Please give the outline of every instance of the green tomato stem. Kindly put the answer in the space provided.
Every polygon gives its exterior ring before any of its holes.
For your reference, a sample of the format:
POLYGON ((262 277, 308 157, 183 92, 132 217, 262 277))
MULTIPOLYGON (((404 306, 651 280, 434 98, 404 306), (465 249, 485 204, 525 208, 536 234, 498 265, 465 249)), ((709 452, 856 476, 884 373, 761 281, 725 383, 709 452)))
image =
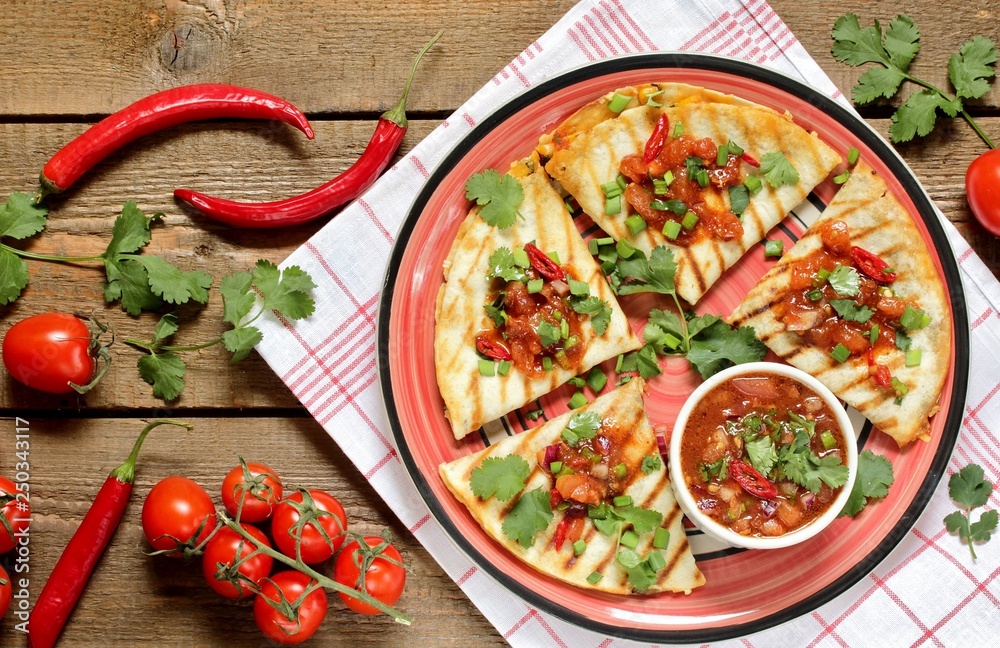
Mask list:
POLYGON ((70 257, 29 252, 4 244, 0 243, 0 249, 10 252, 20 257, 37 260, 65 263, 75 263, 100 260, 104 260, 102 255, 78 257, 70 257))
POLYGON ((110 477, 114 478, 123 483, 129 484, 134 483, 135 475, 135 465, 143 442, 150 431, 155 428, 161 425, 173 425, 185 428, 189 430, 193 429, 193 425, 178 420, 168 419, 159 419, 151 422, 143 428, 138 437, 129 456, 124 463, 117 467, 110 473, 110 477))

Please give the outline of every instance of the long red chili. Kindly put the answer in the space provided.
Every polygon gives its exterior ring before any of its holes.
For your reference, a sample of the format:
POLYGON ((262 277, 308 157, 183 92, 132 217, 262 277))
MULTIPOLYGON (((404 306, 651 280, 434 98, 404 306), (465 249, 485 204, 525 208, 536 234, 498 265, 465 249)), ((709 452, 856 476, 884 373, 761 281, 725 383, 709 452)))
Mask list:
POLYGON ((643 161, 648 164, 657 158, 664 146, 668 138, 669 130, 669 117, 665 114, 661 114, 657 122, 651 135, 645 145, 644 150, 643 161))
POLYGON ((161 418, 150 423, 141 431, 127 460, 112 471, 93 501, 81 524, 70 540, 45 584, 31 613, 28 626, 28 648, 49 648, 53 646, 84 589, 94 568, 118 526, 128 503, 135 477, 135 465, 141 445, 149 432, 159 425, 170 424, 192 429, 189 423, 161 418))
POLYGON ((173 88, 150 95, 103 119, 66 145, 46 163, 40 177, 42 195, 64 191, 92 167, 113 152, 138 138, 182 123, 219 118, 277 120, 298 128, 311 140, 315 135, 305 115, 288 102, 278 97, 252 89, 222 84, 196 84, 173 88))
POLYGON ((738 460, 730 461, 729 468, 730 473, 734 479, 745 491, 757 497, 764 499, 772 499, 777 496, 777 488, 760 473, 747 463, 738 460))
POLYGON ((419 61, 441 36, 441 31, 420 51, 413 63, 400 102, 380 116, 374 133, 364 151, 349 168, 326 183, 301 195, 277 201, 258 203, 236 201, 214 197, 185 188, 176 189, 173 195, 210 217, 233 226, 252 228, 269 228, 301 224, 328 214, 333 210, 355 199, 369 187, 386 168, 398 149, 408 127, 405 106, 412 80, 419 61))

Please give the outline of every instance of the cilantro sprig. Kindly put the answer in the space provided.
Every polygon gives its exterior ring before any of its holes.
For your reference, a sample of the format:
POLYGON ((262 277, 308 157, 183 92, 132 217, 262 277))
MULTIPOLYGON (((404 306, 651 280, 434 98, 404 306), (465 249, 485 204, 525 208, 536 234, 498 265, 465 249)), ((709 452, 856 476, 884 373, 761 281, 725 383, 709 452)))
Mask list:
POLYGON ((972 510, 986 505, 993 490, 993 484, 986 479, 983 468, 975 464, 969 464, 950 477, 948 486, 950 497, 964 510, 953 512, 944 518, 946 528, 953 533, 958 533, 960 538, 966 541, 970 549, 973 559, 977 558, 973 543, 988 541, 998 524, 998 510, 984 511, 976 522, 972 522, 972 510))
POLYGON ((855 517, 867 504, 869 499, 885 497, 894 481, 894 476, 891 462, 883 456, 874 454, 871 450, 865 450, 858 455, 857 476, 851 493, 844 508, 839 515, 844 516, 855 517))
POLYGON ((237 272, 222 279, 220 287, 223 303, 223 321, 233 326, 218 338, 206 342, 188 345, 173 345, 166 343, 179 329, 178 317, 173 312, 163 315, 156 326, 152 339, 146 342, 129 338, 124 342, 149 353, 139 359, 137 365, 142 379, 152 386, 154 395, 168 401, 177 399, 185 385, 183 378, 187 368, 178 352, 198 350, 221 344, 232 354, 231 362, 235 363, 247 357, 252 350, 263 338, 262 333, 253 323, 266 312, 272 311, 288 319, 297 320, 311 315, 316 305, 309 292, 316 286, 309 275, 297 266, 290 266, 281 271, 274 263, 261 259, 251 272, 237 272), (260 308, 250 316, 259 296, 260 308))
POLYGON ((989 91, 989 80, 995 76, 997 50, 994 41, 980 35, 964 43, 957 54, 951 56, 948 67, 950 83, 955 91, 953 95, 909 73, 909 68, 920 49, 920 32, 911 17, 901 14, 892 19, 884 34, 878 20, 871 26, 862 28, 856 14, 847 14, 837 19, 832 30, 833 45, 832 54, 837 60, 854 67, 872 63, 877 64, 863 73, 852 91, 853 101, 861 106, 882 98, 889 99, 896 95, 904 81, 909 81, 924 88, 909 97, 893 114, 889 134, 894 143, 911 141, 915 136, 924 137, 933 130, 939 111, 950 117, 961 115, 990 148, 996 147, 966 110, 964 100, 983 98, 989 91))
POLYGON ((517 218, 525 218, 517 209, 524 197, 523 190, 518 180, 509 174, 502 175, 491 168, 470 177, 465 186, 467 199, 475 201, 477 205, 481 207, 480 215, 487 224, 503 229, 509 228, 516 222, 517 218))
POLYGON ((494 496, 497 500, 505 502, 510 500, 525 488, 527 479, 531 472, 530 466, 526 460, 518 455, 508 455, 504 457, 488 457, 478 466, 470 471, 470 486, 474 494, 485 501, 494 496))

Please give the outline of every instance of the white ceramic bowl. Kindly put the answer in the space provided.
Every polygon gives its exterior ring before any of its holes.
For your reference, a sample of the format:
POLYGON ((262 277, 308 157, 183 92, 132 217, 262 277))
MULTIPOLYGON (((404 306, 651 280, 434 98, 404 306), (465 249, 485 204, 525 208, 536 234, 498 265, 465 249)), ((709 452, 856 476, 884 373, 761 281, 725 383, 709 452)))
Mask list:
POLYGON ((719 372, 702 383, 691 395, 683 405, 673 429, 669 450, 669 470, 678 502, 683 511, 692 522, 707 535, 730 545, 754 549, 766 549, 786 547, 806 540, 816 535, 832 523, 843 509, 854 485, 857 471, 857 444, 854 430, 844 408, 830 390, 812 376, 792 366, 770 362, 756 362, 737 365, 719 372), (834 415, 841 429, 847 446, 845 460, 849 470, 848 478, 840 493, 825 513, 805 525, 780 536, 768 537, 750 537, 739 534, 718 523, 700 511, 687 487, 680 464, 681 441, 690 415, 696 404, 713 388, 731 378, 754 373, 769 373, 789 377, 810 388, 824 400, 834 415))

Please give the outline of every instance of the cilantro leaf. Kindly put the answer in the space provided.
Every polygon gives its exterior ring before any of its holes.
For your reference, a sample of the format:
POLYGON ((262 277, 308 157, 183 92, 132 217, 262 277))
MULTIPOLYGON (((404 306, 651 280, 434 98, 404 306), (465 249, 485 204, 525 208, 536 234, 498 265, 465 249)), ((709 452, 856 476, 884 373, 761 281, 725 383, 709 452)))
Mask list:
POLYGON ((290 266, 281 270, 272 262, 262 259, 256 263, 252 273, 254 286, 259 290, 263 299, 263 309, 273 310, 293 320, 302 319, 312 314, 315 308, 315 302, 308 292, 317 286, 308 274, 297 266, 290 266))
POLYGON ((656 573, 650 565, 648 559, 642 559, 636 551, 626 547, 621 547, 616 556, 617 561, 627 573, 629 582, 637 592, 643 592, 649 589, 656 581, 656 573))
POLYGON ((601 424, 601 417, 597 412, 591 411, 586 411, 573 414, 568 423, 566 429, 579 439, 589 439, 594 437, 601 424))
POLYGON ((845 516, 855 517, 864 507, 870 498, 882 498, 888 494, 888 488, 894 483, 894 476, 891 463, 883 456, 874 454, 871 450, 864 450, 858 457, 857 476, 849 498, 840 516, 845 516))
POLYGON ((872 27, 861 28, 857 15, 850 13, 837 19, 833 27, 832 36, 835 42, 832 48, 832 53, 837 60, 853 67, 869 63, 889 64, 889 57, 882 43, 882 30, 877 20, 872 27))
POLYGON ((487 275, 487 279, 500 278, 504 281, 522 281, 527 279, 523 269, 516 265, 515 258, 512 252, 507 247, 500 247, 492 253, 488 260, 490 269, 487 275))
POLYGON ((948 67, 950 80, 955 89, 957 98, 980 98, 989 92, 989 85, 987 81, 995 76, 995 66, 997 62, 997 50, 995 44, 991 39, 982 36, 978 36, 962 44, 958 54, 954 54, 950 57, 948 67))
POLYGON ((916 136, 924 137, 933 130, 937 116, 937 109, 941 108, 953 115, 957 112, 950 101, 933 90, 922 90, 911 95, 904 104, 891 116, 892 124, 888 132, 893 142, 898 143, 910 141, 916 136))
POLYGON ((547 527, 553 518, 548 488, 539 487, 522 495, 511 509, 502 525, 502 531, 510 539, 517 542, 524 548, 530 548, 534 544, 537 533, 547 527))
POLYGON ((152 341, 154 344, 162 341, 176 333, 179 327, 176 313, 165 313, 160 319, 156 325, 154 332, 154 336, 152 341))
POLYGON ((538 322, 536 331, 539 337, 539 340, 542 347, 550 347, 561 339, 561 332, 560 327, 553 324, 547 320, 543 319, 538 322))
POLYGON ((167 303, 179 305, 192 301, 203 304, 207 303, 209 296, 208 289, 214 281, 211 276, 201 271, 182 271, 159 256, 137 256, 132 258, 144 267, 147 273, 149 285, 154 295, 161 298, 167 303))
POLYGON ((765 476, 769 474, 771 470, 777 462, 778 456, 774 443, 770 436, 764 435, 757 439, 745 442, 745 449, 748 457, 753 468, 765 476))
POLYGON ((863 304, 860 306, 850 299, 832 299, 829 302, 839 316, 846 321, 862 323, 868 322, 875 312, 863 304))
POLYGON ((621 367, 621 373, 638 372, 643 379, 647 379, 659 375, 662 371, 659 365, 655 348, 651 345, 647 344, 638 350, 629 353, 624 356, 621 367))
POLYGON ((858 82, 852 89, 852 98, 855 103, 862 105, 867 104, 881 97, 889 99, 898 92, 900 85, 905 78, 904 74, 895 68, 874 67, 867 70, 859 77, 858 82))
POLYGON ((48 210, 44 205, 35 204, 29 195, 19 192, 13 192, 8 198, 5 204, 0 209, 0 237, 7 237, 15 239, 23 239, 34 235, 43 230, 46 226, 48 210))
POLYGON ((162 217, 163 213, 158 213, 151 217, 146 217, 143 212, 139 210, 135 201, 129 201, 124 204, 121 212, 116 218, 112 228, 112 235, 107 247, 102 256, 107 260, 114 260, 119 254, 134 253, 147 245, 151 239, 150 227, 152 222, 162 217))
POLYGON ((889 56, 889 63, 903 72, 907 71, 910 65, 920 48, 919 40, 920 36, 919 30, 912 19, 906 15, 897 15, 890 23, 889 27, 886 31, 884 41, 884 48, 889 56))
POLYGON ((764 153, 760 161, 761 167, 760 167, 766 181, 773 187, 777 188, 784 185, 794 185, 798 183, 800 179, 798 172, 784 154, 779 151, 764 153))
POLYGON ((991 532, 997 528, 998 522, 998 513, 995 509, 983 513, 978 521, 971 524, 970 527, 969 537, 973 542, 977 541, 984 542, 989 540, 991 536, 991 532))
POLYGON ((597 335, 603 336, 606 331, 611 319, 612 311, 607 302, 594 295, 582 299, 576 298, 571 299, 571 306, 574 311, 580 314, 590 316, 591 325, 597 335))
POLYGON ((958 504, 968 509, 977 508, 986 504, 993 489, 993 485, 985 479, 984 469, 976 464, 970 464, 951 476, 948 485, 950 497, 958 504))
POLYGON ((838 295, 848 297, 854 297, 858 295, 860 291, 860 275, 853 267, 840 265, 838 264, 830 274, 827 280, 830 285, 838 295))
POLYGON ((130 258, 124 259, 105 259, 105 268, 108 282, 104 287, 104 297, 107 302, 121 301, 122 308, 130 315, 137 316, 144 310, 155 310, 161 308, 164 304, 163 300, 154 294, 149 284, 148 274, 143 264, 130 258))
POLYGON ((631 294, 641 292, 654 292, 666 294, 673 294, 675 290, 674 277, 677 266, 672 251, 664 246, 656 246, 648 259, 641 251, 636 251, 629 259, 619 259, 615 269, 615 273, 620 282, 616 292, 621 295, 631 294))
POLYGON ((223 303, 223 320, 228 323, 237 326, 249 313, 255 302, 255 295, 251 290, 253 278, 249 272, 237 272, 222 278, 220 285, 220 291, 223 303))
POLYGON ((155 396, 168 401, 176 399, 185 386, 183 377, 186 372, 186 365, 177 353, 167 352, 165 353, 154 353, 140 357, 137 364, 141 378, 153 387, 153 392, 155 396))
POLYGON ((641 464, 641 469, 644 474, 648 475, 659 470, 664 466, 661 457, 657 454, 652 454, 644 457, 641 464))
POLYGON ((526 481, 531 473, 531 469, 527 461, 518 455, 511 454, 504 457, 489 457, 470 472, 470 487, 475 495, 485 501, 495 495, 499 501, 508 501, 523 490, 526 485, 526 481))
POLYGON ((496 170, 488 169, 470 177, 465 186, 467 199, 475 201, 481 208, 480 215, 486 223, 504 229, 513 225, 519 217, 524 218, 517 209, 524 197, 523 190, 518 180, 508 174, 500 175, 496 170))
POLYGON ((259 329, 253 326, 241 326, 227 331, 223 333, 222 337, 224 345, 233 355, 230 361, 232 363, 238 362, 246 358, 256 345, 262 341, 263 336, 259 329))
POLYGON ((0 250, 0 305, 11 303, 16 300, 27 285, 30 277, 27 263, 21 258, 6 250, 0 250))
POLYGON ((702 330, 696 339, 691 340, 691 348, 686 355, 689 362, 705 379, 730 365, 762 360, 767 351, 766 346, 756 338, 754 329, 750 327, 741 327, 735 330, 723 321, 719 320, 702 330))
POLYGON ((619 507, 615 509, 616 514, 627 524, 631 525, 637 534, 642 534, 651 532, 662 524, 663 516, 660 512, 635 506, 627 506, 625 507, 619 507))

